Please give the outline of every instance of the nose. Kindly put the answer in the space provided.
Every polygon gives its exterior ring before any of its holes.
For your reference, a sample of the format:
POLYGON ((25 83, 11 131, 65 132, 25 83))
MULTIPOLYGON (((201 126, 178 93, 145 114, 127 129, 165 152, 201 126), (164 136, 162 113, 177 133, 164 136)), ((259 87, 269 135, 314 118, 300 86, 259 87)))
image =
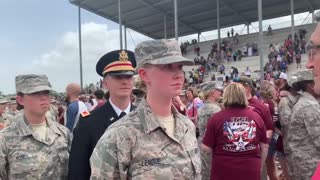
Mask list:
POLYGON ((306 68, 309 69, 313 69, 314 65, 313 67, 313 63, 309 58, 306 64, 306 68))

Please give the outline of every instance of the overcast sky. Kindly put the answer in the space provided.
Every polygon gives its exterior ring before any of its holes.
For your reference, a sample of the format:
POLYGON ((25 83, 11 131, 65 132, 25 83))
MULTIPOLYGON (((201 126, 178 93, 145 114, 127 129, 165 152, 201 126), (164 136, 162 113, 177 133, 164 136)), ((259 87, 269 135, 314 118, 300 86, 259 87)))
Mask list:
MULTIPOLYGON (((78 31, 78 8, 66 0, 0 0, 0 34, 1 69, 0 72, 0 91, 6 94, 15 93, 15 87, 14 78, 19 74, 25 74, 29 73, 44 74, 48 76, 53 88, 59 92, 63 92, 67 84, 71 82, 75 82, 80 83, 79 72, 78 31)), ((119 49, 119 25, 82 9, 82 30, 83 64, 83 76, 84 84, 94 83, 98 81, 99 77, 95 71, 95 66, 98 59, 107 52, 112 50, 119 49)), ((128 45, 128 49, 133 50, 136 44, 148 38, 131 30, 127 33, 128 45)), ((191 37, 197 37, 195 36, 181 38, 182 41, 191 37)), ((214 36, 212 33, 207 36, 214 36)))

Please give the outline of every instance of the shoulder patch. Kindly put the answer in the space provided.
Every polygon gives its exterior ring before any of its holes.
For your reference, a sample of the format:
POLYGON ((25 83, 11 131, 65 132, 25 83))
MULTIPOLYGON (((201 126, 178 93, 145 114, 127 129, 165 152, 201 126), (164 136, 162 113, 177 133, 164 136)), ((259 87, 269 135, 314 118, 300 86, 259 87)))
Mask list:
POLYGON ((84 117, 86 117, 90 115, 90 112, 88 111, 83 111, 85 112, 81 112, 81 116, 84 117))

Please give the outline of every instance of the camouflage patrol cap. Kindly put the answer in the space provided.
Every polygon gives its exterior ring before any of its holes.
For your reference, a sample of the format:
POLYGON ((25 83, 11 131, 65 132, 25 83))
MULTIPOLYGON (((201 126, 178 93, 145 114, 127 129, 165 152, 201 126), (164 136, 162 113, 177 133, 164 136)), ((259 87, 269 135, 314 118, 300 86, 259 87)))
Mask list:
POLYGON ((310 70, 301 70, 303 71, 298 71, 296 74, 297 78, 297 82, 314 80, 314 76, 312 71, 310 70))
POLYGON ((0 96, 0 104, 5 104, 9 102, 10 101, 6 100, 8 99, 2 96, 0 96))
POLYGON ((176 63, 177 62, 181 62, 185 65, 193 65, 194 63, 193 61, 182 56, 180 47, 177 41, 175 40, 150 40, 139 43, 136 47, 135 50, 135 55, 137 62, 137 68, 139 68, 146 64, 159 65, 176 63))
POLYGON ((288 84, 290 87, 294 87, 292 86, 298 81, 298 77, 295 75, 293 76, 289 79, 288 84))
POLYGON ((15 78, 16 88, 16 92, 18 93, 29 94, 42 91, 47 91, 45 90, 51 91, 51 84, 50 84, 46 75, 26 74, 28 75, 19 75, 15 78))
POLYGON ((215 82, 214 81, 210 81, 208 82, 207 82, 200 84, 199 91, 203 93, 208 93, 206 92, 212 91, 216 89, 217 90, 223 91, 223 87, 219 85, 215 82))

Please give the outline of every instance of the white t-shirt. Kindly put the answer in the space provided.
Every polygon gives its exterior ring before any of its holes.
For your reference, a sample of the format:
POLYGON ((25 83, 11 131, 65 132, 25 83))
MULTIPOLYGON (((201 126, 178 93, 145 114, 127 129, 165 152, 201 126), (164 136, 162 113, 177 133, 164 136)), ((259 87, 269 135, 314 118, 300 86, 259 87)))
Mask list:
POLYGON ((174 136, 174 132, 175 122, 173 115, 171 115, 167 117, 162 117, 158 116, 156 117, 160 120, 159 121, 166 129, 167 134, 172 137, 174 136))
POLYGON ((41 140, 45 141, 47 137, 47 125, 45 121, 44 123, 40 124, 30 124, 31 128, 32 131, 34 135, 38 136, 41 140))

